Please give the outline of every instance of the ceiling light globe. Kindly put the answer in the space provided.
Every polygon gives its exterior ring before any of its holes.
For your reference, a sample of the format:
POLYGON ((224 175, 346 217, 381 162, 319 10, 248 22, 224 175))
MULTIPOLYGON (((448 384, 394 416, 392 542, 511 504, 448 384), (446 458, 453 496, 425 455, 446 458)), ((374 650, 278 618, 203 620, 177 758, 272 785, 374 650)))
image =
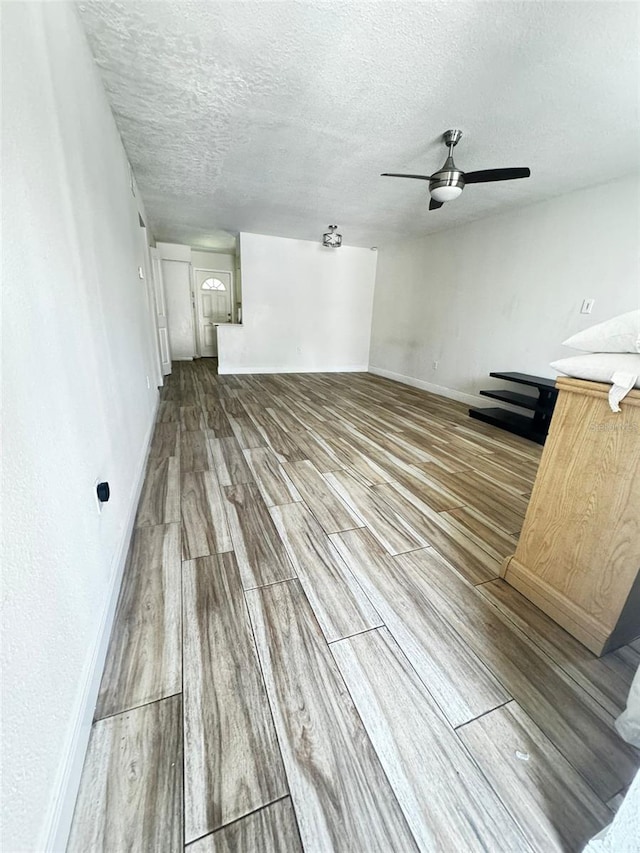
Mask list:
POLYGON ((438 202, 448 202, 457 198, 462 192, 462 187, 453 185, 444 186, 433 188, 430 193, 432 199, 438 202))

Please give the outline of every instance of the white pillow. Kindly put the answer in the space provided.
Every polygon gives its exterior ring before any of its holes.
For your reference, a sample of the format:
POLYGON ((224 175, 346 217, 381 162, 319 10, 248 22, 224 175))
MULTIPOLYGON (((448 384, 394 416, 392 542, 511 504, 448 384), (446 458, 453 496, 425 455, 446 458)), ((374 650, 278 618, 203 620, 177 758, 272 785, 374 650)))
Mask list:
POLYGON ((577 333, 563 342, 564 346, 592 353, 640 353, 640 309, 618 316, 577 333))
POLYGON ((604 353, 598 352, 565 358, 551 362, 551 366, 560 373, 576 378, 605 383, 612 383, 614 374, 619 372, 635 376, 634 387, 640 387, 640 354, 622 353, 604 353))

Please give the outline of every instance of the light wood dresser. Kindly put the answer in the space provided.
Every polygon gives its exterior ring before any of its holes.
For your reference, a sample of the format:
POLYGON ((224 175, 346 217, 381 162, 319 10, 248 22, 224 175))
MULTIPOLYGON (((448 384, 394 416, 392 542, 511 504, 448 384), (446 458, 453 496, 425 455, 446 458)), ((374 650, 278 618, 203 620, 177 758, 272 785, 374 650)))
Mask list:
POLYGON ((632 390, 621 403, 621 412, 613 413, 608 404, 609 385, 567 378, 557 380, 558 398, 516 552, 504 561, 501 576, 598 656, 640 636, 640 391, 632 390))

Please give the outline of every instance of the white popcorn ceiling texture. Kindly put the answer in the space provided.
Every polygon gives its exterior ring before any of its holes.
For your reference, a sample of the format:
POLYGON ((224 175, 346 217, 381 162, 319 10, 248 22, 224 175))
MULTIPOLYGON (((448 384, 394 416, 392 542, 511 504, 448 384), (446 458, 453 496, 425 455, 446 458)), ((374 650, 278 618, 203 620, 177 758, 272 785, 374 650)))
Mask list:
POLYGON ((638 107, 638 4, 623 2, 479 2, 427 3, 294 0, 287 2, 84 2, 78 8, 157 239, 215 248, 239 230, 319 241, 328 223, 338 222, 346 244, 368 246, 431 232, 638 171, 640 154, 638 107), (426 183, 378 177, 382 171, 433 173, 445 159, 440 134, 449 127, 461 127, 465 135, 456 150, 456 161, 463 170, 529 165, 533 173, 529 180, 467 187, 460 199, 430 214, 426 183))

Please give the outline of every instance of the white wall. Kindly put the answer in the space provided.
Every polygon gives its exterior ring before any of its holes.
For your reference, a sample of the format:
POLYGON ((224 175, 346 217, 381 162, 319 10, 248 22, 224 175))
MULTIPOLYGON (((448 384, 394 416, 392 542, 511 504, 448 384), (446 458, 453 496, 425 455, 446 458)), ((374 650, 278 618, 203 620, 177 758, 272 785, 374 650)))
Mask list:
POLYGON ((202 269, 231 272, 235 272, 235 255, 230 253, 213 252, 209 252, 202 250, 191 249, 191 263, 195 269, 202 269))
MULTIPOLYGON (((637 244, 640 226, 640 185, 635 178, 577 192, 535 205, 379 250, 370 359, 371 370, 471 402, 480 388, 505 387, 503 382, 487 378, 490 371, 518 371, 555 378, 550 360, 577 353, 561 346, 561 342, 576 331, 640 305, 640 262, 637 244), (579 314, 583 298, 596 298, 592 315, 579 314)), ((482 192, 480 185, 467 191, 482 192)))
POLYGON ((136 203, 131 193, 128 164, 99 77, 71 3, 12 3, 3 5, 3 304, 3 650, 2 793, 3 850, 42 851, 54 842, 62 850, 74 801, 109 634, 112 614, 157 399, 157 389, 146 385, 153 372, 153 340, 144 282, 137 277, 142 253, 136 203), (94 489, 98 478, 110 481, 112 498, 99 514, 94 489))
POLYGON ((180 261, 191 263, 191 249, 188 245, 162 242, 156 242, 156 248, 160 257, 159 258, 180 261))
POLYGON ((345 371, 367 370, 374 282, 377 255, 368 249, 343 246, 339 249, 324 249, 319 242, 305 241, 242 233, 240 237, 243 325, 218 327, 219 369, 221 373, 345 371))

